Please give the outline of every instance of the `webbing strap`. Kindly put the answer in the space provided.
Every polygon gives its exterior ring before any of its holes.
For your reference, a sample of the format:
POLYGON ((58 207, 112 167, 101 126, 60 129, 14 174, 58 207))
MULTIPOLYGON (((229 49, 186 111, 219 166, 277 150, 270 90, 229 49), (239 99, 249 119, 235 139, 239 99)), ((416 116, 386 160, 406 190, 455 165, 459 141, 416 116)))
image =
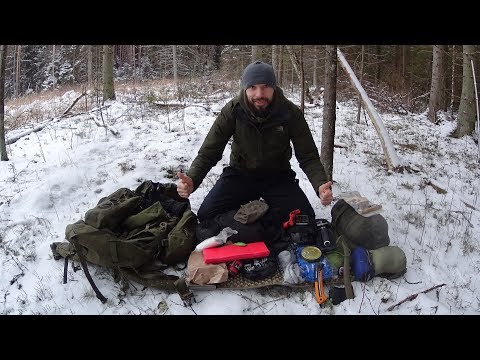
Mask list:
POLYGON ((188 287, 184 278, 180 278, 174 282, 175 287, 179 295, 183 302, 184 306, 192 306, 192 303, 195 302, 195 301, 193 293, 188 287))
POLYGON ((68 263, 68 258, 69 260, 70 255, 67 255, 64 260, 64 269, 63 280, 63 284, 66 284, 67 282, 68 263))
POLYGON ((350 271, 350 254, 351 252, 344 240, 342 234, 338 239, 341 243, 343 247, 344 255, 344 282, 346 298, 348 299, 352 299, 354 298, 353 289, 351 284, 350 271))
POLYGON ((79 246, 78 241, 75 236, 74 235, 71 239, 74 245, 81 264, 83 270, 98 299, 104 304, 107 300, 99 290, 95 284, 88 270, 86 260, 82 252, 80 251, 81 249, 80 244, 79 246))

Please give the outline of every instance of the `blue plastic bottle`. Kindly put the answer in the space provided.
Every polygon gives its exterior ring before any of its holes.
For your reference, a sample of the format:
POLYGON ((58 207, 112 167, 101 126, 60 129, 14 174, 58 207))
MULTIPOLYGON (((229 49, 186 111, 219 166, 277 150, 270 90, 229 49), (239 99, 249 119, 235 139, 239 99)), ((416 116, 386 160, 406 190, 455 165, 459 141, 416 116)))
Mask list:
POLYGON ((334 280, 338 278, 338 269, 330 263, 326 257, 322 255, 320 259, 320 263, 323 264, 323 269, 322 276, 324 281, 327 281, 334 280))
MULTIPOLYGON (((306 282, 313 283, 315 280, 315 266, 316 262, 310 262, 306 260, 301 256, 301 252, 304 247, 299 245, 295 250, 295 252, 300 270, 300 274, 306 282)), ((322 277, 324 281, 328 281, 338 278, 338 271, 328 260, 323 254, 318 261, 323 266, 322 277)))

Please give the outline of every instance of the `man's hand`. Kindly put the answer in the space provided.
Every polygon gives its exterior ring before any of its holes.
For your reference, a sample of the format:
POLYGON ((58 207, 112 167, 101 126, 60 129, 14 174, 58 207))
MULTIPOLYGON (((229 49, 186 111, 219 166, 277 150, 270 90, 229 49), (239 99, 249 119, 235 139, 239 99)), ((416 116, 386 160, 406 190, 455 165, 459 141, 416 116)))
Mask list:
POLYGON ((325 206, 330 204, 331 203, 333 199, 333 195, 331 185, 332 185, 332 181, 328 181, 328 182, 324 184, 319 187, 319 195, 321 203, 325 206))
POLYGON ((190 177, 185 174, 181 172, 177 172, 177 177, 178 175, 179 180, 177 183, 177 191, 181 198, 188 198, 193 191, 194 186, 193 181, 190 177))

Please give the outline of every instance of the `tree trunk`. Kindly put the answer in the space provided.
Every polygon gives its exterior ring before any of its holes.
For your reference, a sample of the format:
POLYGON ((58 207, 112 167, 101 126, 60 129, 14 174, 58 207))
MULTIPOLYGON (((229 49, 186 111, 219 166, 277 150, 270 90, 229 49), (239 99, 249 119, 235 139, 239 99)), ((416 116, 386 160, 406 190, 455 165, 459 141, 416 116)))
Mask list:
POLYGON ((314 51, 313 70, 313 78, 312 85, 315 90, 317 90, 318 84, 317 78, 318 78, 317 72, 318 64, 318 50, 316 44, 314 47, 314 51))
POLYGON ((261 56, 260 51, 260 46, 258 45, 252 45, 252 62, 254 62, 258 60, 261 60, 260 57, 261 56))
POLYGON ((404 68, 404 64, 405 56, 404 58, 405 49, 405 45, 395 45, 395 67, 392 87, 395 92, 403 92, 405 88, 404 68))
POLYGON ((307 81, 305 81, 304 77, 302 81, 302 76, 300 68, 300 63, 290 45, 286 45, 287 50, 289 54, 293 67, 292 74, 292 92, 293 90, 293 69, 296 74, 300 83, 303 84, 305 91, 301 92, 304 93, 308 100, 310 104, 313 103, 313 99, 309 91, 309 85, 307 81))
POLYGON ((5 77, 5 65, 6 59, 7 45, 0 45, 0 161, 9 161, 7 154, 6 147, 5 135, 4 122, 4 103, 5 97, 4 99, 5 77))
POLYGON ((295 53, 290 45, 286 45, 286 48, 289 54, 293 68, 298 78, 300 82, 301 80, 301 75, 299 67, 298 60, 295 53))
POLYGON ((132 59, 132 74, 134 86, 135 88, 136 82, 136 77, 137 73, 136 69, 137 65, 136 52, 136 47, 135 45, 131 45, 132 59))
MULTIPOLYGON (((361 59, 360 72, 360 84, 361 84, 363 80, 364 68, 364 61, 365 47, 366 46, 362 45, 361 59)), ((357 111, 357 123, 360 124, 360 117, 361 113, 362 101, 360 97, 359 96, 357 111)))
POLYGON ((179 90, 178 77, 178 73, 177 54, 177 47, 176 45, 172 45, 173 59, 173 65, 174 85, 176 90, 177 96, 177 98, 180 102, 181 98, 180 92, 179 90))
POLYGON ((455 45, 453 45, 452 48, 452 65, 451 80, 451 84, 450 103, 450 114, 453 114, 454 109, 455 89, 455 74, 456 76, 455 69, 455 63, 456 59, 455 54, 455 45))
POLYGON ((304 69, 303 50, 303 45, 300 45, 300 61, 299 59, 300 64, 301 82, 301 93, 300 108, 302 112, 303 113, 304 113, 305 93, 305 80, 304 69))
POLYGON ((80 61, 79 61, 81 45, 79 45, 73 47, 73 52, 72 57, 73 55, 72 68, 72 73, 73 75, 71 79, 70 78, 70 83, 72 86, 77 82, 79 78, 80 68, 80 61))
POLYGON ((91 88, 93 84, 93 46, 95 45, 88 45, 87 52, 87 74, 88 84, 88 88, 91 88))
POLYGON ((280 87, 283 87, 284 77, 284 72, 283 53, 283 49, 284 49, 283 45, 279 45, 278 67, 277 74, 278 75, 277 79, 277 83, 278 83, 280 87))
POLYGON ((110 100, 115 100, 114 82, 113 78, 114 70, 113 72, 114 64, 114 45, 103 45, 103 70, 102 68, 103 76, 103 101, 110 100))
POLYGON ((428 118, 431 122, 435 124, 438 122, 437 117, 437 110, 444 110, 445 106, 445 62, 447 49, 447 45, 434 45, 433 48, 432 74, 432 78, 429 102, 428 114, 428 118))
POLYGON ((56 87, 56 83, 55 68, 55 57, 56 49, 54 44, 52 47, 52 60, 51 64, 52 72, 52 79, 53 83, 52 84, 54 89, 56 87))
POLYGON ((326 45, 325 74, 324 106, 323 115, 321 153, 320 157, 329 180, 333 179, 333 157, 336 115, 336 93, 337 71, 337 49, 336 45, 326 45))
POLYGON ((214 45, 213 52, 213 69, 215 70, 219 70, 221 65, 222 46, 223 45, 214 45))
POLYGON ((276 45, 272 45, 272 57, 271 64, 274 70, 275 75, 278 82, 278 56, 277 47, 276 45))
POLYGON ((470 135, 473 131, 475 127, 476 112, 475 93, 473 75, 471 61, 472 59, 474 62, 475 45, 463 45, 463 73, 462 90, 457 122, 457 126, 452 135, 455 137, 459 138, 465 135, 470 135))
POLYGON ((21 76, 20 78, 21 70, 21 49, 22 45, 17 45, 16 47, 16 51, 15 72, 15 76, 14 93, 14 97, 16 97, 19 95, 21 86, 21 76))
POLYGON ((380 60, 381 62, 381 46, 379 45, 375 45, 375 63, 374 80, 374 84, 376 87, 379 83, 381 74, 380 60))

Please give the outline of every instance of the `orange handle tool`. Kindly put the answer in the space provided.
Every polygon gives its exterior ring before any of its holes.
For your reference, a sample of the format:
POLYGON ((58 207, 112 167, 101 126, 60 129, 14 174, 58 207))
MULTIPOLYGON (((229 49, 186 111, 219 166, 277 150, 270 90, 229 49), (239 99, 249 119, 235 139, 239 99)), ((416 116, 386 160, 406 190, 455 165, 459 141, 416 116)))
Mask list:
POLYGON ((315 265, 315 294, 316 300, 319 305, 323 304, 327 299, 327 296, 325 295, 323 283, 323 278, 322 274, 323 270, 323 264, 321 267, 317 262, 315 265))

